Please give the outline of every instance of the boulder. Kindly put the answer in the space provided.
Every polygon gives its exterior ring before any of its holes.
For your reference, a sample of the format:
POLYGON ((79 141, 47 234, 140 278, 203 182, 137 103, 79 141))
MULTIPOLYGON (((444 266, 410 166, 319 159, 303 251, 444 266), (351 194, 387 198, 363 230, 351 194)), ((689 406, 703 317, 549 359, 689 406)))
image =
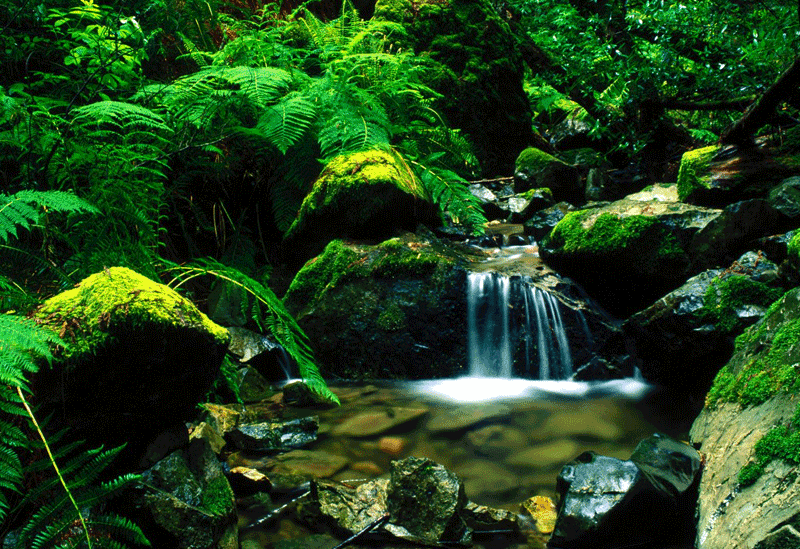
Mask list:
POLYGON ((770 307, 764 318, 737 338, 736 350, 730 361, 718 373, 706 399, 706 406, 691 427, 691 439, 705 457, 705 466, 699 488, 698 521, 696 545, 697 549, 769 547, 781 540, 796 543, 796 536, 784 526, 799 524, 800 477, 795 473, 800 458, 797 443, 800 438, 800 415, 796 398, 800 388, 797 366, 800 361, 800 289, 794 288, 770 307))
POLYGON ((536 148, 530 147, 522 151, 516 159, 514 176, 515 182, 515 191, 522 192, 539 188, 549 188, 555 200, 579 203, 583 201, 583 192, 578 169, 536 148))
POLYGON ((531 125, 532 112, 523 85, 525 67, 514 34, 490 0, 457 0, 445 2, 438 0, 378 0, 375 5, 374 18, 403 24, 405 36, 393 35, 396 46, 428 57, 429 68, 425 83, 441 94, 434 107, 441 112, 452 126, 464 130, 474 143, 476 155, 486 175, 511 174, 516 155, 535 139, 531 125))
POLYGON ((776 265, 755 252, 748 252, 726 270, 718 269, 705 271, 691 278, 679 288, 669 293, 645 309, 629 317, 622 328, 635 344, 640 370, 647 380, 667 387, 705 393, 713 378, 733 353, 735 337, 763 316, 767 307, 781 295, 776 265))
POLYGON ((240 423, 226 435, 238 449, 261 453, 268 452, 274 453, 302 447, 316 440, 319 426, 319 417, 306 417, 284 422, 240 423))
POLYGON ((238 549, 237 516, 233 492, 215 454, 204 440, 196 439, 184 450, 175 451, 142 474, 141 491, 138 505, 144 517, 136 522, 142 525, 148 538, 154 545, 184 549, 238 549))
POLYGON ((568 213, 540 243, 540 253, 547 264, 583 285, 589 293, 613 314, 625 316, 650 304, 654 300, 679 286, 690 272, 690 259, 686 249, 695 233, 719 215, 718 211, 680 203, 657 200, 646 201, 626 198, 615 202, 568 213))
POLYGON ((736 146, 714 145, 686 152, 682 157, 677 179, 680 200, 688 203, 717 208, 736 202, 749 199, 765 197, 773 187, 789 176, 797 175, 798 169, 791 159, 775 155, 767 148, 740 148, 736 146))
POLYGON ((330 160, 304 200, 296 217, 284 237, 284 247, 287 257, 300 263, 320 253, 331 240, 345 238, 382 241, 400 229, 412 230, 420 223, 439 223, 438 209, 431 203, 424 187, 398 156, 382 150, 373 150, 342 155, 330 160))
POLYGON ((568 213, 576 209, 566 202, 561 202, 536 212, 524 222, 524 230, 525 234, 531 237, 537 242, 541 242, 566 215, 568 213))
POLYGON ((142 439, 149 439, 178 420, 190 420, 218 374, 229 336, 227 330, 213 323, 190 302, 167 286, 157 283, 126 268, 112 267, 83 280, 74 288, 61 293, 44 302, 34 314, 39 323, 60 334, 67 345, 57 356, 52 368, 43 368, 33 381, 38 403, 45 411, 54 411, 57 423, 69 426, 75 436, 99 443, 111 445, 123 443, 122 437, 136 449, 142 439))

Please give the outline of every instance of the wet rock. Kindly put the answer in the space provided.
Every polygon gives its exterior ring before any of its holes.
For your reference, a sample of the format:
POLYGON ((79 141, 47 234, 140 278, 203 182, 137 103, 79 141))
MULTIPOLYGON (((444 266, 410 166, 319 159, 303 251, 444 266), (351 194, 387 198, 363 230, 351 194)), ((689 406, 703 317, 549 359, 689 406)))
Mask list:
POLYGON ((218 431, 205 422, 201 422, 194 428, 189 436, 189 440, 200 439, 205 440, 215 454, 219 455, 226 443, 224 439, 218 431))
POLYGON ((300 407, 331 407, 331 402, 321 397, 309 388, 307 384, 301 381, 297 381, 286 384, 282 389, 283 395, 283 402, 288 405, 300 407))
POLYGON ((693 271, 697 272, 701 270, 728 265, 740 255, 751 248, 757 239, 782 232, 778 212, 766 199, 752 199, 727 205, 717 217, 713 219, 693 236, 687 251, 691 257, 693 271))
POLYGON ((241 416, 241 411, 236 405, 221 405, 210 403, 206 403, 201 406, 206 411, 206 422, 217 432, 223 436, 235 428, 239 423, 241 416))
POLYGON ((240 424, 228 433, 228 436, 236 447, 244 450, 260 452, 272 452, 301 447, 316 440, 319 423, 319 417, 308 417, 280 423, 271 422, 252 424, 240 424))
POLYGON ((318 481, 312 482, 311 498, 319 507, 319 513, 333 522, 338 529, 346 531, 351 534, 361 531, 385 516, 388 512, 387 501, 387 490, 389 483, 389 479, 378 479, 350 487, 331 481, 318 481))
POLYGON ((250 495, 259 492, 267 492, 272 488, 272 484, 267 476, 255 469, 244 467, 235 467, 230 470, 228 478, 234 493, 239 497, 250 495))
POLYGON ((269 471, 268 476, 278 475, 301 478, 305 481, 317 478, 329 478, 345 468, 348 464, 349 460, 345 457, 320 451, 294 450, 275 457, 269 464, 269 471))
POLYGON ((550 498, 542 496, 534 496, 525 501, 521 505, 521 509, 524 514, 531 518, 532 524, 536 531, 542 534, 551 534, 554 530, 557 517, 557 509, 555 503, 550 498))
POLYGON ((540 242, 544 237, 550 234, 553 229, 565 216, 570 211, 576 209, 571 205, 565 202, 560 202, 552 206, 539 211, 532 215, 524 224, 525 234, 534 238, 536 242, 540 242))
POLYGON ((382 437, 379 441, 379 447, 380 451, 393 457, 397 457, 405 451, 409 444, 409 440, 402 437, 382 437))
POLYGON ((624 510, 631 509, 646 485, 646 481, 637 466, 633 463, 586 452, 564 467, 557 479, 557 490, 560 495, 558 516, 550 542, 550 546, 562 548, 589 547, 618 547, 628 543, 646 540, 646 525, 638 524, 632 529, 633 517, 624 510))
POLYGON ((679 288, 666 295, 647 308, 631 316, 624 325, 624 329, 634 342, 642 373, 650 381, 666 386, 697 392, 705 391, 716 373, 733 353, 735 337, 763 316, 767 308, 782 292, 778 284, 777 266, 754 252, 748 252, 727 269, 708 270, 691 278, 679 288))
POLYGON ((51 368, 42 368, 32 380, 41 414, 46 415, 52 410, 58 410, 49 426, 56 431, 61 423, 69 426, 71 435, 94 443, 112 446, 128 442, 127 454, 137 453, 155 435, 178 421, 188 421, 194 417, 197 403, 202 401, 218 374, 229 336, 227 330, 212 322, 189 301, 167 286, 155 282, 126 268, 114 267, 85 278, 77 286, 45 301, 33 315, 43 326, 61 334, 68 346, 58 355, 51 368))
MULTIPOLYGON (((692 485, 697 481, 701 466, 701 456, 694 448, 684 443, 679 442, 663 434, 658 433, 640 441, 629 459, 637 466, 650 483, 654 487, 669 497, 677 501, 687 493, 692 485)), ((693 511, 695 501, 689 501, 687 507, 693 511)))
POLYGON ((149 519, 141 523, 158 525, 152 532, 145 531, 149 540, 156 545, 190 549, 235 549, 238 545, 236 522, 237 518, 233 492, 214 453, 205 441, 199 439, 192 442, 187 450, 177 450, 142 474, 142 493, 140 506, 149 519))
POLYGON ((390 482, 387 491, 387 505, 390 516, 388 530, 393 526, 403 530, 409 534, 411 538, 429 544, 451 543, 456 544, 467 544, 471 542, 471 533, 460 513, 467 501, 463 485, 457 476, 440 465, 426 459, 411 457, 406 459, 392 463, 390 482))
POLYGON ((269 381, 279 381, 287 378, 291 360, 283 347, 269 337, 240 327, 230 326, 227 329, 230 335, 228 351, 236 357, 240 363, 245 363, 254 368, 269 381))
POLYGON ((258 402, 268 398, 274 394, 274 392, 271 387, 269 381, 254 368, 250 367, 244 367, 237 371, 236 381, 240 398, 246 403, 258 402))
POLYGON ((362 412, 346 420, 332 429, 332 433, 337 436, 356 437, 372 437, 399 428, 410 425, 424 417, 429 411, 425 408, 414 408, 392 407, 388 406, 382 410, 373 410, 362 412))
POLYGON ((157 462, 173 451, 184 447, 188 444, 190 437, 187 427, 183 423, 179 423, 157 435, 145 448, 143 457, 139 463, 139 467, 143 469, 151 467, 157 462))
POLYGON ((618 440, 622 435, 620 427, 612 421, 607 420, 596 413, 572 410, 557 413, 549 416, 532 434, 537 441, 548 441, 559 437, 568 438, 582 438, 591 440, 608 441, 618 440))
POLYGON ((475 531, 499 531, 508 530, 514 532, 518 530, 517 522, 517 518, 515 514, 507 510, 494 508, 468 501, 461 513, 465 521, 470 528, 475 531))

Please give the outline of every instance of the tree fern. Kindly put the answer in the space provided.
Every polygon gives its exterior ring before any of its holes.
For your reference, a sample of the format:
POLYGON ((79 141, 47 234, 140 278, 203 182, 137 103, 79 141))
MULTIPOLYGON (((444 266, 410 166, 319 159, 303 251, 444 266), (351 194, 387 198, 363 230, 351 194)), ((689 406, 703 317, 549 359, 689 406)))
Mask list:
POLYGON ((176 276, 174 280, 177 287, 199 276, 210 275, 221 281, 231 284, 253 298, 253 305, 250 315, 260 329, 268 331, 296 362, 301 376, 310 389, 323 399, 338 404, 338 399, 328 388, 315 363, 313 352, 303 331, 272 290, 238 270, 208 258, 195 260, 193 264, 177 266, 172 269, 176 276))

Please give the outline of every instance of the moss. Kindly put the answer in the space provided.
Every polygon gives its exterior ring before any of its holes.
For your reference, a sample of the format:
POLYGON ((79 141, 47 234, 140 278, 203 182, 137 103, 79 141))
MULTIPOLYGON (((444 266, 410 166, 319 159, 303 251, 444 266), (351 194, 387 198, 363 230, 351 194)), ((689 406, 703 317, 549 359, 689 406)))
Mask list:
POLYGON ((784 425, 775 426, 756 443, 754 449, 754 460, 745 465, 740 472, 738 479, 743 486, 748 486, 756 482, 764 471, 767 464, 774 460, 779 459, 795 465, 800 464, 800 427, 796 419, 800 413, 800 404, 796 409, 792 423, 788 426, 784 425))
POLYGON ((633 246, 656 246, 651 250, 658 259, 680 258, 686 256, 676 238, 659 224, 657 220, 651 217, 637 215, 622 217, 606 212, 594 218, 591 211, 569 212, 552 230, 547 246, 560 247, 565 254, 576 253, 607 256, 617 255, 633 246))
POLYGON ((713 280, 705 294, 703 307, 698 313, 702 321, 714 324, 716 328, 724 332, 731 333, 742 328, 743 324, 735 312, 745 306, 752 305, 766 308, 780 297, 784 291, 778 288, 772 288, 763 283, 755 281, 746 276, 738 275, 733 275, 725 278, 713 280))
POLYGON ((684 201, 699 189, 704 189, 708 186, 705 179, 710 164, 716 154, 720 150, 720 145, 715 145, 686 152, 682 157, 677 178, 679 200, 684 201))
POLYGON ((800 231, 795 231, 787 245, 787 254, 789 262, 793 264, 796 268, 800 268, 800 231))
POLYGON ((379 328, 388 331, 394 331, 401 330, 406 324, 406 317, 404 312, 396 302, 391 302, 379 315, 377 319, 377 324, 379 328))
POLYGON ((220 474, 212 479, 202 492, 202 496, 201 507, 212 515, 227 515, 233 511, 235 497, 230 485, 225 476, 220 474))
POLYGON ((74 288, 61 293, 46 301, 35 313, 37 321, 61 334, 69 344, 63 356, 71 359, 87 353, 94 354, 113 337, 109 328, 118 324, 133 328, 161 326, 165 329, 171 327, 191 327, 207 333, 221 344, 227 342, 229 335, 226 329, 214 323, 189 301, 167 286, 153 281, 129 269, 121 267, 113 267, 85 278, 74 288))
POLYGON ((567 164, 553 156, 534 147, 528 147, 519 154, 515 163, 515 172, 524 171, 530 173, 535 173, 543 170, 548 166, 554 163, 567 166, 567 164))

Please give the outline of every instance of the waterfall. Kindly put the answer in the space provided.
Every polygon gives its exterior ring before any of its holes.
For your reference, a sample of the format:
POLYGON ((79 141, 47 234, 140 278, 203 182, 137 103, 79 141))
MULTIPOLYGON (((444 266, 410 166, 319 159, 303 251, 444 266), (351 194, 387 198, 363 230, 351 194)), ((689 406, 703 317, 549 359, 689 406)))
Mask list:
POLYGON ((518 358, 517 374, 535 375, 539 379, 568 379, 573 373, 571 354, 560 310, 560 303, 553 295, 532 285, 529 280, 517 277, 512 278, 492 272, 469 273, 467 293, 468 361, 470 376, 511 378, 515 373, 514 366, 517 344, 522 339, 525 343, 524 358, 518 358), (522 311, 515 309, 515 304, 520 304, 522 311))

